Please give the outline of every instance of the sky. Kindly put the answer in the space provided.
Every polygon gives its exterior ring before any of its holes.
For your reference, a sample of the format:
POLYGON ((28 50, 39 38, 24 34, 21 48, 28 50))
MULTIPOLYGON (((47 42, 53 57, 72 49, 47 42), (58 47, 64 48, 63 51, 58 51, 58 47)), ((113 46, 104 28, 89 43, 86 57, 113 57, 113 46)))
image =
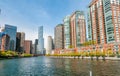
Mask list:
POLYGON ((17 26, 17 31, 20 32, 25 32, 26 36, 26 40, 32 40, 34 43, 34 40, 38 38, 38 28, 39 26, 43 26, 44 28, 45 47, 46 47, 47 41, 47 36, 51 36, 54 37, 54 29, 56 25, 63 23, 63 18, 68 15, 70 15, 77 10, 84 11, 86 15, 87 13, 87 8, 91 0, 0 0, 0 7, 1 11, 0 18, 0 25, 3 26, 5 24, 9 24, 15 26, 17 26))

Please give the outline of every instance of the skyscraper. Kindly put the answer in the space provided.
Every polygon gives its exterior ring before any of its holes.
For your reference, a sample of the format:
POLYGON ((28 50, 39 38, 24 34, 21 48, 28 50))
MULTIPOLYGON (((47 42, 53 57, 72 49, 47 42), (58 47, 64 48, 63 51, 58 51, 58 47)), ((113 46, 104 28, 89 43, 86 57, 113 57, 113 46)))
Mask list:
POLYGON ((85 16, 83 11, 76 11, 71 15, 70 19, 70 23, 71 37, 71 45, 73 48, 80 47, 82 43, 83 44, 86 40, 86 27, 85 16))
POLYGON ((32 44, 32 52, 30 53, 35 54, 35 44, 32 44))
POLYGON ((25 40, 24 45, 25 53, 30 54, 32 54, 32 41, 30 40, 25 40))
POLYGON ((44 52, 43 53, 44 49, 44 44, 43 31, 43 26, 40 26, 38 29, 38 45, 37 49, 38 47, 37 54, 43 54, 44 52))
POLYGON ((53 41, 52 36, 48 36, 47 45, 47 52, 45 53, 50 54, 51 54, 53 49, 53 41))
POLYGON ((5 51, 9 50, 9 46, 10 38, 7 34, 4 34, 1 39, 1 51, 5 51))
POLYGON ((7 35, 8 34, 9 37, 10 35, 10 43, 9 46, 10 44, 9 49, 10 50, 14 51, 16 47, 16 36, 17 28, 18 27, 14 26, 11 25, 5 24, 4 31, 7 35))
POLYGON ((24 45, 25 37, 25 33, 23 32, 17 32, 16 41, 17 39, 16 46, 16 51, 19 52, 23 53, 24 51, 24 45))
POLYGON ((2 35, 0 31, 0 51, 1 49, 2 39, 2 35))
POLYGON ((3 33, 4 29, 4 28, 0 26, 0 50, 1 50, 2 38, 3 35, 5 35, 4 31, 3 33))
POLYGON ((90 33, 88 33, 89 40, 93 40, 96 41, 97 45, 98 44, 114 43, 115 42, 120 43, 120 30, 119 32, 120 28, 120 0, 92 0, 92 1, 89 6, 88 19, 88 32, 90 29, 90 33))
POLYGON ((35 43, 34 46, 35 50, 35 54, 37 54, 37 51, 38 39, 35 39, 35 43))
POLYGON ((55 42, 54 40, 55 45, 55 49, 64 49, 64 28, 63 24, 58 24, 55 28, 55 32, 54 30, 55 36, 54 34, 55 38, 55 42))
POLYGON ((0 25, 0 50, 1 50, 2 38, 3 33, 4 34, 0 25))
POLYGON ((64 48, 69 48, 71 46, 70 42, 71 44, 70 39, 70 16, 66 16, 63 20, 64 24, 64 48))

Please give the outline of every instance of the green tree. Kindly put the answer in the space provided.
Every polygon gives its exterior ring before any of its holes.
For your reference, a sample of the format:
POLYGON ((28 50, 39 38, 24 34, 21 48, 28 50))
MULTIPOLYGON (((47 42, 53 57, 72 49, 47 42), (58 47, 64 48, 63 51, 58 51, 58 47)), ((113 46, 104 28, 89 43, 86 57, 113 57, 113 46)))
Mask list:
POLYGON ((73 48, 73 46, 71 45, 69 45, 68 48, 73 48))

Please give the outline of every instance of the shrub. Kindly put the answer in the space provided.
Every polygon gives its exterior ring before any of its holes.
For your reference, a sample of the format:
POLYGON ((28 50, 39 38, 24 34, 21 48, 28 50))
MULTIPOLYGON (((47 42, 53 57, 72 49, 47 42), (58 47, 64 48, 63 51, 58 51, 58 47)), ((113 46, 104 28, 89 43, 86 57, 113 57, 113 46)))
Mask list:
POLYGON ((25 54, 22 56, 27 57, 32 57, 32 54, 25 54))

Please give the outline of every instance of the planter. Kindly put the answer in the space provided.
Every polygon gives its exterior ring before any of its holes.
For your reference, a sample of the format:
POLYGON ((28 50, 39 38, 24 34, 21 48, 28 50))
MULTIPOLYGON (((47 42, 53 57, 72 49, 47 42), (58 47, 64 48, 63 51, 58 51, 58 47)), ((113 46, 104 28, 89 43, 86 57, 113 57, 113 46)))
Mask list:
POLYGON ((84 59, 84 56, 82 56, 82 59, 84 59))
POLYGON ((117 55, 118 58, 120 58, 120 55, 117 55))
POLYGON ((96 60, 99 60, 99 57, 101 56, 96 56, 96 60))
POLYGON ((104 61, 105 61, 105 56, 102 56, 104 61))
POLYGON ((93 60, 93 56, 91 56, 91 60, 93 60))

